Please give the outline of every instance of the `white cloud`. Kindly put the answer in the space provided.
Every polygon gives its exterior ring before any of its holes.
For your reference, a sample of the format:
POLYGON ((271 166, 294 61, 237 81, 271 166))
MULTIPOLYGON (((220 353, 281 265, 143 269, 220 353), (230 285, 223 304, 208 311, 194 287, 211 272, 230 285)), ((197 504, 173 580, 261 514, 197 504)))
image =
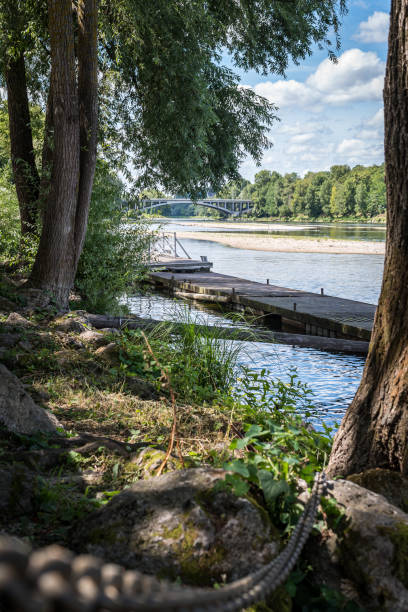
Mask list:
POLYGON ((306 84, 293 80, 283 81, 285 80, 280 80, 273 83, 269 81, 257 84, 254 88, 255 92, 273 102, 279 107, 295 106, 300 104, 303 106, 308 106, 315 103, 319 100, 319 94, 308 87, 306 84))
POLYGON ((368 119, 365 123, 365 125, 372 127, 382 128, 384 124, 384 108, 380 108, 372 118, 368 119))
POLYGON ((379 43, 386 42, 388 37, 389 20, 389 16, 386 12, 375 11, 367 20, 360 23, 358 33, 353 37, 356 39, 364 43, 379 43))
POLYGON ((385 65, 375 52, 364 52, 359 49, 350 49, 343 53, 335 64, 327 58, 320 64, 316 70, 304 83, 293 80, 286 81, 280 80, 273 83, 269 81, 257 84, 254 88, 256 93, 265 97, 281 108, 294 106, 306 108, 320 113, 324 104, 339 106, 352 102, 376 100, 380 99, 382 94, 385 65))
POLYGON ((294 135, 290 140, 293 143, 301 143, 310 142, 310 141, 315 139, 316 137, 316 133, 312 132, 305 132, 307 133, 302 133, 294 135))
POLYGON ((377 160, 383 155, 383 146, 381 142, 368 142, 360 138, 343 139, 338 146, 336 152, 340 163, 347 163, 351 165, 363 164, 372 164, 377 163, 377 160))
POLYGON ((370 129, 363 129, 356 135, 359 139, 366 140, 376 140, 381 138, 381 134, 380 130, 370 129))

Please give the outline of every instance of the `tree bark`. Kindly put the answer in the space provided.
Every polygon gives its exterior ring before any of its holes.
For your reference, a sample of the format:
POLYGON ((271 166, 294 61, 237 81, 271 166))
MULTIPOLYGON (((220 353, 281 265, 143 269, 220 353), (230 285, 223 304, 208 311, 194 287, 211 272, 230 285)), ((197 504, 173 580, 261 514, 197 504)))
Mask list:
POLYGON ((39 194, 39 208, 43 219, 49 193, 51 181, 53 155, 54 141, 53 109, 52 96, 52 89, 50 84, 48 93, 46 114, 44 130, 44 138, 42 152, 41 174, 39 194))
POLYGON ((80 124, 80 174, 78 198, 75 223, 75 267, 77 266, 82 250, 85 238, 96 163, 97 145, 98 110, 98 85, 97 70, 98 66, 97 51, 97 8, 98 0, 79 0, 78 5, 78 85, 80 124))
POLYGON ((387 228, 386 251, 383 282, 368 357, 360 386, 355 397, 346 414, 336 435, 328 469, 330 476, 351 474, 373 467, 389 468, 408 474, 408 237, 408 4, 408 0, 392 0, 388 55, 384 94, 385 132, 385 163, 387 194, 387 228))
POLYGON ((34 155, 32 134, 29 110, 24 56, 21 52, 17 57, 8 60, 5 75, 7 89, 10 141, 12 166, 20 212, 22 234, 35 233, 37 226, 37 218, 39 187, 39 178, 34 155))
POLYGON ((78 97, 75 66, 74 37, 71 0, 48 0, 50 42, 51 52, 51 86, 54 133, 54 148, 50 187, 43 218, 43 227, 39 246, 31 277, 32 284, 50 293, 59 308, 67 308, 70 291, 73 285, 75 270, 75 221, 78 193, 80 153, 78 97))

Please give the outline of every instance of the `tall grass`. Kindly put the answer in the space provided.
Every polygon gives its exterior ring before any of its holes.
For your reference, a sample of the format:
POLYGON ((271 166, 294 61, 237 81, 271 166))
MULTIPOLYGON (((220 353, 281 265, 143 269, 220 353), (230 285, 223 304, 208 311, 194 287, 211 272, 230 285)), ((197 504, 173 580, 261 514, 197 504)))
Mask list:
MULTIPOLYGON (((169 326, 168 322, 158 325, 148 333, 149 342, 160 364, 168 373, 172 386, 181 400, 199 403, 212 400, 216 397, 228 393, 238 377, 240 369, 238 364, 242 349, 242 343, 221 337, 216 325, 206 325, 205 317, 193 321, 187 307, 180 312, 181 322, 169 326)), ((131 374, 142 375, 159 383, 161 373, 146 351, 141 333, 137 331, 126 331, 121 340, 121 366, 131 374)))

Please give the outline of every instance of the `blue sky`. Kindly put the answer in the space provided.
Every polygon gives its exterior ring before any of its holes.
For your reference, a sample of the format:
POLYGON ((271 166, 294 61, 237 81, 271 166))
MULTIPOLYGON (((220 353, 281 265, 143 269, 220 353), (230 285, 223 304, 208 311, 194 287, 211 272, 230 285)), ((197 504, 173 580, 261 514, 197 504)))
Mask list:
POLYGON ((382 94, 387 48, 388 20, 390 0, 348 0, 349 14, 345 17, 341 30, 342 47, 338 55, 338 64, 333 64, 327 57, 327 51, 321 51, 316 48, 310 57, 299 66, 291 65, 285 79, 272 74, 265 77, 254 72, 240 73, 242 86, 249 86, 279 107, 278 114, 281 120, 272 126, 270 138, 274 146, 266 150, 260 167, 256 167, 252 159, 245 160, 241 167, 243 177, 253 180, 254 174, 261 169, 276 170, 281 173, 296 172, 302 175, 309 171, 327 170, 334 164, 364 165, 381 164, 384 158, 383 147, 383 109, 382 94))

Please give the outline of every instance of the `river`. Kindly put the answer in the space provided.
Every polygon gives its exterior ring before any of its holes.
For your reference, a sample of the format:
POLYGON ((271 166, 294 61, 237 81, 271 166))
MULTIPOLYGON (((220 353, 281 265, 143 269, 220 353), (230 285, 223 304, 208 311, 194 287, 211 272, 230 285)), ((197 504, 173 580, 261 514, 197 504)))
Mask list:
MULTIPOLYGON (((383 255, 304 253, 287 253, 247 250, 229 247, 215 242, 185 238, 181 242, 193 259, 199 259, 199 255, 205 255, 214 263, 213 271, 262 282, 269 278, 272 284, 317 292, 323 287, 326 294, 373 303, 377 303, 382 277, 383 255)), ((364 359, 356 356, 329 353, 312 349, 273 344, 244 342, 241 363, 256 370, 267 368, 272 376, 288 381, 291 368, 296 368, 299 379, 310 387, 314 394, 314 421, 316 425, 322 420, 328 425, 336 426, 355 393, 362 375, 364 359)), ((282 224, 276 232, 295 232, 299 236, 314 236, 333 235, 350 240, 385 240, 385 228, 369 226, 301 224, 294 229, 293 224, 282 224)), ((133 313, 148 317, 176 320, 183 316, 180 304, 171 299, 156 295, 146 296, 129 296, 127 303, 133 313)), ((189 231, 210 231, 230 232, 234 229, 212 222, 196 225, 195 221, 190 225, 191 220, 171 220, 162 228, 168 231, 189 231)), ((211 309, 189 305, 189 316, 201 321, 224 322, 226 316, 211 309)), ((263 233, 259 223, 245 223, 245 232, 263 233)))

